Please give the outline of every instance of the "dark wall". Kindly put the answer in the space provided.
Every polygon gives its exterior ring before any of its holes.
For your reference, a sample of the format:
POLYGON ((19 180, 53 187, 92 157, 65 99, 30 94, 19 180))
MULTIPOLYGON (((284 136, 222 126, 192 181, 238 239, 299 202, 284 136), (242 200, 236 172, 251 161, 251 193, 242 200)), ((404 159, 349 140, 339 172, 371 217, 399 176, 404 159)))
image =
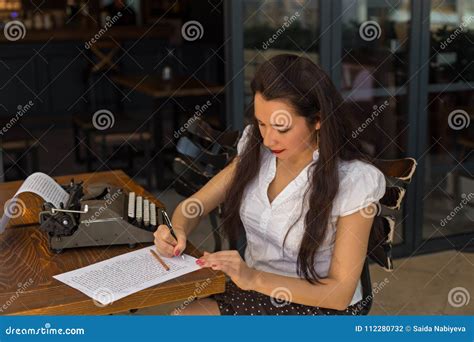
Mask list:
MULTIPOLYGON (((110 73, 92 78, 92 88, 87 82, 85 77, 91 55, 90 51, 84 48, 84 44, 79 42, 45 42, 47 43, 9 44, 0 44, 0 117, 6 119, 15 113, 18 106, 33 101, 35 106, 22 118, 28 123, 41 124, 43 118, 54 118, 59 123, 67 120, 73 112, 86 110, 91 94, 96 95, 98 106, 114 108, 123 97, 109 79, 110 73)), ((222 60, 215 53, 219 47, 214 43, 199 42, 185 43, 180 46, 169 46, 167 42, 153 39, 144 39, 137 42, 133 41, 123 42, 122 46, 126 53, 122 52, 119 64, 119 72, 127 74, 160 74, 162 67, 159 62, 170 64, 174 74, 193 75, 200 79, 212 82, 223 82, 224 73, 222 60), (174 57, 165 58, 170 48, 174 50, 174 57)), ((126 109, 145 109, 153 107, 153 100, 147 96, 134 92, 128 96, 130 101, 126 99, 122 101, 126 109)))

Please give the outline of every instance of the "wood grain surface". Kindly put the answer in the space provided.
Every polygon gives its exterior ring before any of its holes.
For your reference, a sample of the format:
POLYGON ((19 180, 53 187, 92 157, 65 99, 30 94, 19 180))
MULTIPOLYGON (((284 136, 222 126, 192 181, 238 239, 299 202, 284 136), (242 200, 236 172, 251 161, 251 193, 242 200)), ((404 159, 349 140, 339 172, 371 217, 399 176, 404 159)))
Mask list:
MULTIPOLYGON (((136 309, 197 297, 201 297, 223 292, 225 285, 225 275, 221 272, 216 272, 209 269, 202 269, 144 290, 105 306, 96 305, 92 299, 80 292, 56 280, 53 276, 117 256, 147 246, 143 244, 131 249, 127 246, 91 247, 64 250, 60 255, 49 251, 47 235, 38 228, 38 214, 42 201, 35 196, 22 196, 27 206, 26 215, 0 235, 0 315, 30 315, 105 314, 121 312, 131 309, 136 309)), ((153 197, 121 171, 110 171, 59 177, 55 178, 60 184, 67 183, 73 176, 75 180, 84 180, 85 184, 104 182, 120 186, 127 190, 151 197, 153 197)), ((22 182, 0 183, 0 206, 3 214, 4 203, 12 197, 22 182)), ((185 253, 198 257, 203 254, 189 243, 185 253)), ((160 202, 155 200, 156 205, 163 206, 160 202)))

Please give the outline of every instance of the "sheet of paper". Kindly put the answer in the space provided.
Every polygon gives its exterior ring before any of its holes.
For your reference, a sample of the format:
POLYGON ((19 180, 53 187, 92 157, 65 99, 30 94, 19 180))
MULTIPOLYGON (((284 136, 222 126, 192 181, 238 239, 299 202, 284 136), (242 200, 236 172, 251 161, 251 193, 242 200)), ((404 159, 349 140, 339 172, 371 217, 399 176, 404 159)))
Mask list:
POLYGON ((150 246, 97 263, 72 271, 54 276, 54 278, 82 292, 94 300, 102 305, 108 305, 115 301, 142 290, 180 276, 201 269, 195 262, 197 259, 186 254, 184 260, 179 257, 170 258, 162 257, 163 261, 171 268, 168 272, 149 251, 156 246, 150 246))
POLYGON ((61 202, 65 204, 69 198, 69 194, 52 178, 45 174, 40 172, 36 172, 29 176, 25 180, 16 193, 14 197, 21 193, 27 192, 31 192, 36 194, 43 198, 47 202, 51 202, 55 207, 59 207, 61 202))
POLYGON ((18 199, 18 195, 25 192, 30 192, 39 195, 44 201, 53 203, 55 207, 59 207, 61 202, 65 204, 69 198, 69 194, 51 177, 41 172, 37 172, 27 177, 13 197, 13 198, 6 202, 4 208, 4 214, 0 220, 0 234, 4 231, 12 217, 18 217, 27 208, 24 208, 25 204, 20 200, 18 199))

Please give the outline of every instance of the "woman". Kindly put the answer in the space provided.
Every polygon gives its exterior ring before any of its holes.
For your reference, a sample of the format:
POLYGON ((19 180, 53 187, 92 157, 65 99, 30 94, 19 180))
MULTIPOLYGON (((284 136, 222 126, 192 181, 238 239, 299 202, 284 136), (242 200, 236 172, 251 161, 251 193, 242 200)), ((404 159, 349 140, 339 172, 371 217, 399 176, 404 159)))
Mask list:
POLYGON ((246 234, 245 262, 237 251, 223 251, 207 253, 197 261, 200 266, 222 271, 230 277, 225 293, 197 300, 176 313, 194 315, 299 315, 358 314, 357 304, 362 300, 360 277, 367 250, 368 240, 373 218, 371 206, 381 198, 386 190, 384 176, 360 151, 358 140, 351 137, 350 115, 343 105, 342 98, 326 74, 309 59, 292 55, 279 55, 261 65, 251 85, 254 96, 253 124, 246 127, 237 147, 238 155, 230 164, 190 198, 179 204, 172 219, 178 241, 173 240, 165 226, 159 226, 155 234, 155 243, 159 251, 166 256, 179 255, 184 250, 187 236, 200 220, 186 215, 189 206, 200 204, 204 216, 224 202, 223 229, 229 238, 235 240, 246 234))

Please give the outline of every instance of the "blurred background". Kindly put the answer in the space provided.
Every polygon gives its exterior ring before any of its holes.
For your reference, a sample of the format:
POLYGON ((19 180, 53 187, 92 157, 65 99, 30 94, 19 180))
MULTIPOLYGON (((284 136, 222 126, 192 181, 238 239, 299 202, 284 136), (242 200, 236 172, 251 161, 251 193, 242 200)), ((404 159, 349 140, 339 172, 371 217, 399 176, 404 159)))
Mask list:
MULTIPOLYGON (((0 181, 22 180, 34 171, 41 171, 53 176, 103 170, 122 169, 132 178, 150 190, 171 209, 183 198, 176 186, 173 164, 177 141, 185 132, 190 119, 200 118, 218 132, 241 131, 249 114, 246 110, 252 101, 249 85, 258 64, 279 53, 302 54, 324 67, 346 100, 351 101, 356 120, 372 129, 360 133, 370 154, 382 159, 415 157, 419 165, 414 180, 409 186, 402 210, 397 214, 394 253, 407 273, 384 290, 374 308, 376 313, 462 313, 446 302, 448 291, 457 284, 472 293, 474 218, 474 181, 473 177, 474 117, 474 0, 268 0, 219 1, 161 0, 110 1, 102 0, 0 0, 0 181), (433 298, 424 295, 422 304, 409 305, 395 295, 403 293, 414 304, 414 293, 433 293, 433 298), (428 253, 418 259, 410 257, 428 253)), ((214 247, 207 220, 194 238, 197 245, 209 250, 214 247)), ((472 301, 460 309, 473 313, 472 301)))

